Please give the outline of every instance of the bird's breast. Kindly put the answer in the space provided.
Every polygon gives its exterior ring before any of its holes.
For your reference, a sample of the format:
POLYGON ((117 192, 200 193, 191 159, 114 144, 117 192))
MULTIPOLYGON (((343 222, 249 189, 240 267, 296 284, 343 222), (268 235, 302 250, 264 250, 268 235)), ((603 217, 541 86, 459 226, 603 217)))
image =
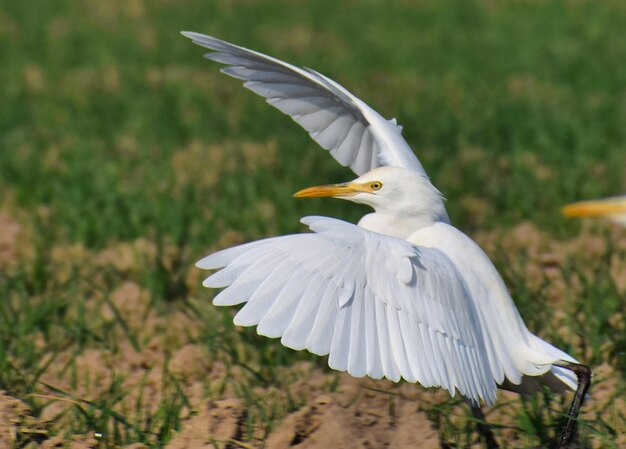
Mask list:
POLYGON ((432 220, 421 219, 420 217, 402 217, 378 213, 371 213, 366 215, 358 222, 358 226, 371 231, 390 236, 407 240, 410 235, 423 228, 432 224, 432 220))

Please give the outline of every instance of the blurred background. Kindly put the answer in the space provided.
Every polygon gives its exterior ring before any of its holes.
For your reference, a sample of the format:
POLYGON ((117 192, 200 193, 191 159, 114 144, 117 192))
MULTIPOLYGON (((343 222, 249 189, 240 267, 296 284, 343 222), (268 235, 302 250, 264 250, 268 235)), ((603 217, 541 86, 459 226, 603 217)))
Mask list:
MULTIPOLYGON (((298 221, 302 215, 321 214, 356 221, 366 209, 343 201, 294 200, 290 194, 306 186, 349 180, 355 177, 317 146, 301 128, 201 57, 203 50, 178 34, 181 29, 206 33, 324 73, 339 82, 387 118, 397 117, 406 138, 447 200, 453 223, 481 243, 501 271, 530 329, 589 364, 598 373, 581 429, 581 447, 619 447, 624 441, 626 366, 626 231, 597 221, 565 221, 558 211, 566 202, 626 192, 626 4, 621 1, 325 1, 32 0, 0 3, 0 386, 0 412, 10 417, 0 424, 0 437, 15 447, 77 447, 183 447, 194 423, 211 423, 207 447, 281 447, 280 434, 299 447, 316 447, 315 430, 293 431, 310 425, 362 447, 382 447, 404 420, 392 408, 424 421, 438 447, 475 447, 481 443, 460 399, 410 385, 353 380, 328 370, 324 359, 283 349, 278 342, 257 337, 254 330, 233 328, 230 311, 210 306, 211 292, 199 289, 202 276, 192 263, 212 250, 256 238, 304 230, 298 221), (354 417, 380 409, 391 411, 369 427, 354 417), (327 430, 324 412, 345 420, 340 430, 327 430)), ((554 444, 566 402, 547 393, 526 399, 504 394, 488 415, 504 447, 547 447, 554 444)))

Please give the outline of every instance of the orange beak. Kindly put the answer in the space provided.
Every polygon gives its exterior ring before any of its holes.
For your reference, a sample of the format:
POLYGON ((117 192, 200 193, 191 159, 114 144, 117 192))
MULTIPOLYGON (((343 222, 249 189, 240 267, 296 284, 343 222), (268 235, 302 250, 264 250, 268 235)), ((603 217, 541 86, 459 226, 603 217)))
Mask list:
POLYGON ((294 197, 299 198, 335 197, 349 197, 361 192, 365 192, 369 191, 368 188, 362 185, 350 182, 346 183, 334 184, 310 187, 299 191, 293 194, 294 197))

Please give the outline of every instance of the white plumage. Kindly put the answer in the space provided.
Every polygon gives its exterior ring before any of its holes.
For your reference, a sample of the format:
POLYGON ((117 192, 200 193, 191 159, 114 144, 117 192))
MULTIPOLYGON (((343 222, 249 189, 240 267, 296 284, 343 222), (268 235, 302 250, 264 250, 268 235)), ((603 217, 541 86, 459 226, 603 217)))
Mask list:
POLYGON ((425 386, 442 386, 453 395, 457 391, 474 402, 494 403, 498 385, 518 391, 532 391, 543 382, 558 391, 577 387, 574 373, 552 364, 576 360, 528 331, 492 262, 470 238, 450 225, 441 194, 433 186, 393 120, 386 120, 335 82, 314 71, 300 69, 276 59, 199 33, 182 33, 196 43, 212 50, 206 57, 227 65, 222 71, 245 81, 244 85, 287 114, 308 131, 314 140, 361 177, 347 183, 309 188, 295 194, 300 197, 329 196, 366 204, 375 209, 356 225, 328 217, 306 217, 302 221, 314 232, 270 238, 226 249, 202 259, 196 266, 217 271, 203 282, 205 287, 224 288, 213 300, 215 305, 245 304, 235 316, 235 325, 256 326, 259 334, 277 338, 289 348, 327 355, 331 367, 358 376, 417 382, 425 386))
POLYGON ((182 33, 196 43, 214 51, 204 57, 228 65, 220 70, 231 76, 244 80, 245 87, 266 98, 268 103, 290 116, 305 129, 318 144, 329 151, 339 163, 350 168, 359 175, 377 167, 385 165, 404 167, 425 173, 423 168, 401 135, 401 129, 394 120, 388 121, 334 81, 310 69, 301 69, 285 62, 213 37, 191 32, 182 33))

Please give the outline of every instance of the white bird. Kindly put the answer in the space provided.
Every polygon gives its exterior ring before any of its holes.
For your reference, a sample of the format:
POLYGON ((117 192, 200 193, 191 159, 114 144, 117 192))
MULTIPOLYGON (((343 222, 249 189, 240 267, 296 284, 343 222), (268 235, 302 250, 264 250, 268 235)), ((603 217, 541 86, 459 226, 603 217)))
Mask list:
POLYGON ((204 287, 225 288, 212 301, 219 306, 245 304, 234 318, 235 325, 256 326, 259 334, 280 339, 283 345, 298 350, 306 349, 318 355, 328 355, 329 367, 354 375, 417 382, 426 387, 444 387, 454 396, 456 391, 474 403, 494 404, 498 386, 521 392, 533 392, 543 383, 560 392, 576 388, 579 365, 574 358, 528 331, 493 263, 474 241, 450 224, 443 200, 404 138, 395 120, 387 120, 334 81, 310 69, 302 69, 266 55, 206 35, 184 32, 192 41, 213 51, 204 57, 227 65, 220 71, 245 81, 243 86, 266 98, 267 102, 288 115, 309 132, 312 138, 344 166, 349 166, 359 177, 350 182, 309 188, 296 193, 296 197, 334 197, 372 206, 374 212, 366 215, 355 225, 333 218, 314 216, 301 219, 314 232, 270 238, 219 251, 197 262, 198 267, 217 271, 203 282, 204 287))
POLYGON ((626 195, 619 196, 596 200, 583 201, 570 204, 563 207, 562 212, 566 217, 602 217, 622 226, 626 227, 626 195))

